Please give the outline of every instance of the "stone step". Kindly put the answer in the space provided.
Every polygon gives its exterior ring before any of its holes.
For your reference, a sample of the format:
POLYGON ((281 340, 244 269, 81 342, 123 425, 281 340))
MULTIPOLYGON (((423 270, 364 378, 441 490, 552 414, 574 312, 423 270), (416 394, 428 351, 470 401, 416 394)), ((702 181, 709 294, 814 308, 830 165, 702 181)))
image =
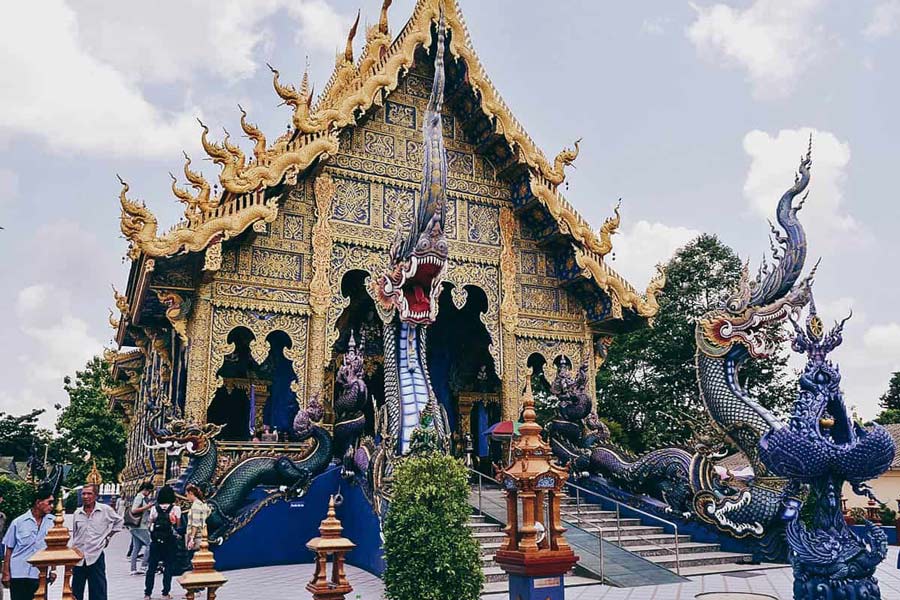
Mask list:
MULTIPOLYGON (((659 534, 655 535, 629 536, 622 535, 620 542, 615 536, 603 539, 619 546, 630 550, 635 546, 654 545, 661 545, 665 546, 670 545, 674 547, 675 536, 670 534, 659 534)), ((690 543, 691 539, 689 535, 681 534, 679 537, 679 544, 690 543)))
POLYGON ((615 519, 615 511, 602 510, 598 508, 589 508, 582 506, 581 510, 576 510, 574 507, 561 509, 561 514, 563 517, 568 516, 593 517, 610 518, 615 519))
MULTIPOLYGON (((785 564, 767 563, 752 564, 748 563, 735 564, 720 564, 693 566, 682 566, 680 574, 684 577, 692 577, 715 574, 765 570, 774 569, 790 569, 791 567, 785 564)), ((790 573, 788 573, 787 577, 791 577, 790 573)))
POLYGON ((482 532, 487 531, 499 531, 504 527, 500 525, 495 523, 479 522, 468 522, 467 525, 473 532, 476 531, 482 532))
MULTIPOLYGON (((621 537, 648 535, 656 535, 663 534, 664 531, 662 527, 642 526, 630 526, 621 528, 621 537)), ((599 527, 593 526, 584 526, 579 528, 588 532, 595 533, 602 532, 603 539, 613 542, 618 539, 616 526, 603 526, 599 527)))
POLYGON ((489 556, 493 557, 497 550, 499 550, 503 543, 504 542, 499 541, 497 542, 487 542, 479 544, 481 556, 489 556))
MULTIPOLYGON (((628 551, 635 553, 643 557, 660 556, 674 556, 675 547, 673 542, 672 544, 659 545, 651 544, 628 547, 628 551)), ((686 554, 705 553, 711 553, 720 551, 720 545, 713 543, 690 542, 682 543, 680 541, 678 549, 682 559, 686 554)))
MULTIPOLYGON (((563 515, 562 519, 583 528, 582 526, 599 525, 602 527, 615 529, 617 523, 615 517, 611 518, 587 517, 583 515, 576 515, 563 515)), ((622 527, 634 527, 643 525, 640 519, 623 519, 619 520, 618 525, 622 527)))
POLYGON ((469 522, 472 523, 481 523, 486 521, 486 519, 485 515, 472 514, 469 518, 469 522))
POLYGON ((483 571, 485 579, 485 583, 503 582, 508 581, 508 574, 497 565, 483 568, 483 571))
MULTIPOLYGON (((704 552, 682 555, 680 561, 682 568, 714 565, 747 563, 752 559, 752 555, 718 551, 720 552, 704 552)), ((674 554, 668 554, 659 556, 648 556, 646 559, 671 570, 675 570, 676 564, 676 558, 674 554)))
POLYGON ((485 532, 477 531, 472 533, 472 537, 481 544, 488 542, 501 542, 506 539, 506 535, 499 531, 491 531, 485 532))

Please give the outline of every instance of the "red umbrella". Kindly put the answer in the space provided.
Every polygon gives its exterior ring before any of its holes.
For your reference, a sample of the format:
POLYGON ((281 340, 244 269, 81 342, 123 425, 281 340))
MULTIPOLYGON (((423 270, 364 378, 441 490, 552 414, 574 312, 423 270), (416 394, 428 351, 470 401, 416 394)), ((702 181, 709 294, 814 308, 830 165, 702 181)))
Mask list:
POLYGON ((507 439, 519 434, 520 423, 507 420, 501 421, 493 425, 486 430, 486 433, 497 439, 507 439))

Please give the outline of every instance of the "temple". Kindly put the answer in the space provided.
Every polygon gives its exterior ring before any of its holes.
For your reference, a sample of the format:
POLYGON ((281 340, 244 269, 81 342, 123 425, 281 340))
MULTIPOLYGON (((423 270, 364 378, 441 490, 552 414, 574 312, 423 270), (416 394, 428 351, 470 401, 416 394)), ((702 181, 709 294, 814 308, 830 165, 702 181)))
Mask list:
POLYGON ((109 391, 111 405, 128 424, 128 461, 121 479, 127 494, 148 479, 159 483, 179 477, 185 464, 158 441, 173 418, 198 426, 217 427, 220 476, 229 461, 258 452, 279 452, 300 460, 311 455, 311 444, 298 437, 295 422, 313 398, 325 430, 332 433, 344 415, 336 403, 348 378, 340 373, 348 352, 360 363, 365 436, 377 436, 379 407, 386 403, 385 328, 389 319, 373 282, 391 267, 392 246, 414 227, 423 197, 424 124, 432 94, 438 38, 444 40, 439 111, 446 177, 440 217, 447 250, 428 329, 426 365, 433 396, 442 409, 452 450, 460 453, 468 439, 480 454, 486 455, 484 432, 493 422, 516 419, 526 378, 558 363, 587 365, 587 384, 593 397, 594 374, 613 335, 647 325, 658 310, 655 296, 665 283, 661 273, 641 294, 611 268, 607 260, 619 221, 618 210, 596 231, 560 193, 565 167, 578 156, 578 142, 549 160, 526 133, 492 85, 475 52, 455 0, 421 0, 396 38, 388 32, 386 0, 379 21, 368 30, 361 57, 353 56, 354 24, 325 89, 314 98, 307 75, 294 87, 273 67, 274 100, 290 107, 288 130, 270 143, 241 108, 240 126, 255 145, 248 153, 230 139, 212 140, 207 125, 199 124, 204 150, 220 169, 218 186, 210 184, 185 155, 183 174, 187 187, 173 177, 172 192, 185 207, 184 219, 166 232, 123 180, 121 194, 121 230, 129 242, 130 273, 123 293, 114 292, 119 315, 110 317, 119 349, 109 354, 116 386, 109 391))

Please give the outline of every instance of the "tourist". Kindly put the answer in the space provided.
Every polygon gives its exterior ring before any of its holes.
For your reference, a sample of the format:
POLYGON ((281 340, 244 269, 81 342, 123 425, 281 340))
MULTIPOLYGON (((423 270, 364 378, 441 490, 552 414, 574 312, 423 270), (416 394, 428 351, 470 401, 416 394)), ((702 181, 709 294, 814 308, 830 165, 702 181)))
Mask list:
POLYGON ((191 552, 191 557, 199 549, 203 536, 205 535, 206 521, 210 513, 210 507, 205 501, 205 495, 201 488, 193 484, 189 484, 186 489, 186 495, 191 504, 188 516, 188 533, 186 543, 187 550, 191 552))
POLYGON ((277 434, 273 432, 268 424, 263 425, 263 432, 261 438, 261 442, 272 442, 277 441, 277 434))
POLYGON ((130 575, 144 574, 147 569, 149 558, 150 537, 149 524, 149 511, 154 505, 150 498, 153 488, 153 484, 145 481, 141 486, 131 505, 132 514, 140 517, 138 524, 131 529, 132 543, 131 566, 130 575), (141 570, 137 570, 137 562, 143 549, 144 553, 141 570))
POLYGON ((145 577, 145 600, 150 600, 153 590, 156 572, 159 565, 163 564, 162 595, 163 599, 170 600, 171 582, 174 570, 178 538, 176 527, 181 517, 181 511, 177 504, 174 489, 168 485, 164 485, 159 491, 154 507, 150 512, 149 519, 151 539, 148 568, 145 577))
MULTIPOLYGON (((36 553, 46 547, 45 538, 54 523, 52 512, 54 499, 51 489, 44 487, 35 492, 30 509, 12 521, 3 539, 5 550, 2 571, 2 585, 10 589, 12 600, 31 600, 38 589, 39 577, 39 570, 26 561, 36 553)), ((51 571, 49 577, 51 583, 56 577, 55 571, 51 571)))
POLYGON ((97 502, 99 486, 87 483, 82 490, 82 506, 74 512, 73 521, 72 547, 81 551, 84 557, 73 569, 71 586, 74 597, 78 600, 84 600, 84 592, 87 585, 89 591, 90 600, 107 600, 107 586, 105 556, 104 551, 112 536, 123 529, 123 518, 107 505, 97 502))

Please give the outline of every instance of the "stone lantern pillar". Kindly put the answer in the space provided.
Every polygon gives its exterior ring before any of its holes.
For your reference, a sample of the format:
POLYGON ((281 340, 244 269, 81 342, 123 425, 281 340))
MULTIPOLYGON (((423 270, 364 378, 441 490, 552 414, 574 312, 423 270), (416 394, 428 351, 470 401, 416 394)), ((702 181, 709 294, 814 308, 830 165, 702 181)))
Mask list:
POLYGON ((519 430, 520 438, 513 443, 511 464, 497 475, 507 500, 506 541, 496 553, 493 560, 509 574, 509 600, 563 600, 565 595, 564 576, 579 560, 563 537, 565 529, 561 524, 560 507, 564 484, 568 477, 568 469, 556 464, 550 447, 541 437, 542 427, 537 424, 530 384, 527 383, 524 400, 523 423, 519 430))
POLYGON ((69 532, 64 524, 62 496, 57 499, 55 514, 54 525, 48 532, 45 539, 46 543, 46 548, 38 552, 28 559, 29 563, 39 570, 39 587, 33 599, 38 600, 47 600, 48 570, 60 566, 64 568, 62 583, 62 600, 74 600, 71 587, 72 568, 84 558, 80 550, 68 547, 70 537, 69 532))
POLYGON ((314 538, 307 543, 307 548, 316 553, 315 571, 311 580, 307 583, 306 588, 312 595, 314 600, 344 600, 345 596, 353 590, 347 579, 344 570, 344 555, 357 546, 348 539, 341 537, 342 525, 336 517, 334 502, 334 496, 331 496, 326 518, 321 522, 320 531, 320 537, 314 538), (328 574, 328 558, 330 554, 334 554, 330 581, 328 574))

